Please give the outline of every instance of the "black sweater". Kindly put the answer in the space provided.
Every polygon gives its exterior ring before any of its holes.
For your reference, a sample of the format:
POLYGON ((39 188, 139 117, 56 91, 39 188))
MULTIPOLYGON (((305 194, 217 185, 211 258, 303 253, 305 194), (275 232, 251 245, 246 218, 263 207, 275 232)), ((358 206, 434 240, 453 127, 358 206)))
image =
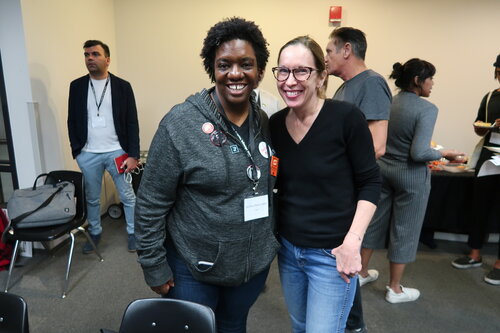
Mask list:
POLYGON ((360 110, 352 104, 338 101, 327 100, 308 132, 299 144, 294 143, 286 128, 285 119, 290 109, 287 108, 272 116, 270 120, 271 137, 279 162, 277 203, 278 230, 281 235, 297 246, 315 248, 334 248, 341 244, 352 222, 358 200, 365 200, 377 204, 380 192, 381 184, 379 169, 376 163, 372 139, 366 120, 360 110))

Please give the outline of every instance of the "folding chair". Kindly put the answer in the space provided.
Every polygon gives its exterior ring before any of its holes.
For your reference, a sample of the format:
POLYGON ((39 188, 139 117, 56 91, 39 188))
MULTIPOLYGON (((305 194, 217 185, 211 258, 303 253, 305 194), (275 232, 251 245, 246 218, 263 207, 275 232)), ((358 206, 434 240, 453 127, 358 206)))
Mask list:
POLYGON ((18 252, 19 241, 50 241, 65 235, 69 235, 71 242, 69 252, 64 285, 63 289, 62 298, 66 298, 69 284, 69 279, 75 240, 72 231, 76 229, 82 232, 94 247, 95 253, 100 258, 100 262, 104 260, 87 232, 82 226, 85 223, 87 214, 86 209, 85 190, 83 174, 81 172, 61 170, 50 172, 45 181, 46 184, 51 184, 55 182, 68 181, 72 182, 75 187, 76 213, 75 217, 70 221, 64 224, 52 226, 31 228, 13 228, 13 233, 6 233, 6 240, 15 240, 15 243, 4 291, 8 292, 9 285, 13 269, 18 252))
MULTIPOLYGON (((119 333, 184 333, 188 332, 195 333, 216 333, 215 316, 211 308, 207 306, 187 301, 164 298, 150 298, 148 299, 141 299, 131 302, 125 311, 120 327, 119 333)), ((101 329, 101 333, 117 333, 114 331, 101 329)))
POLYGON ((0 332, 5 333, 29 333, 28 316, 28 312, 27 305, 25 301, 22 297, 12 294, 8 293, 0 292, 0 332))

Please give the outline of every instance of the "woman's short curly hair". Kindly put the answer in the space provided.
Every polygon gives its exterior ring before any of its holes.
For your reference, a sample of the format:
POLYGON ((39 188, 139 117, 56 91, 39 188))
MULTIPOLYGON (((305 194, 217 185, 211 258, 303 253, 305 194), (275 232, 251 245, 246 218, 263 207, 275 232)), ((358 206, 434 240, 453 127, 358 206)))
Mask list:
POLYGON ((269 52, 267 48, 268 43, 257 25, 252 21, 248 21, 238 17, 232 17, 219 22, 210 28, 204 41, 200 56, 202 57, 204 67, 212 82, 215 82, 215 55, 219 46, 226 42, 237 39, 244 40, 251 44, 256 56, 258 71, 264 71, 269 57, 269 52))

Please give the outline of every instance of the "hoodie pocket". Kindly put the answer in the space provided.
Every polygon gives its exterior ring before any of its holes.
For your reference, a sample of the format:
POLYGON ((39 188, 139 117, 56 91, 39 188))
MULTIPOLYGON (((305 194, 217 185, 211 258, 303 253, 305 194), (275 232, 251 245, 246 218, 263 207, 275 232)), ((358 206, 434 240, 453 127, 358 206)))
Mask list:
POLYGON ((184 244, 178 244, 177 249, 184 249, 180 253, 186 262, 194 278, 199 281, 220 285, 231 286, 238 285, 245 282, 248 269, 248 255, 249 237, 234 240, 212 241, 202 237, 195 237, 183 235, 181 239, 177 239, 176 243, 178 242, 184 244))

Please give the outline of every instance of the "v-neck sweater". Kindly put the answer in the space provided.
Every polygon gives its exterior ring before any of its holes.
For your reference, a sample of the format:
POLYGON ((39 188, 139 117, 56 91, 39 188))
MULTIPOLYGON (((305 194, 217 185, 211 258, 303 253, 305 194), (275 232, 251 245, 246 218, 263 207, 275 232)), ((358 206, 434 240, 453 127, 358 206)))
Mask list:
POLYGON ((334 248, 341 244, 352 222, 358 201, 365 200, 377 204, 380 193, 381 181, 378 166, 375 159, 372 138, 364 116, 354 104, 326 99, 317 117, 304 137, 298 144, 294 141, 287 130, 285 120, 290 108, 284 109, 271 117, 270 122, 271 137, 279 162, 277 189, 277 201, 278 233, 296 246, 314 248, 334 248))

